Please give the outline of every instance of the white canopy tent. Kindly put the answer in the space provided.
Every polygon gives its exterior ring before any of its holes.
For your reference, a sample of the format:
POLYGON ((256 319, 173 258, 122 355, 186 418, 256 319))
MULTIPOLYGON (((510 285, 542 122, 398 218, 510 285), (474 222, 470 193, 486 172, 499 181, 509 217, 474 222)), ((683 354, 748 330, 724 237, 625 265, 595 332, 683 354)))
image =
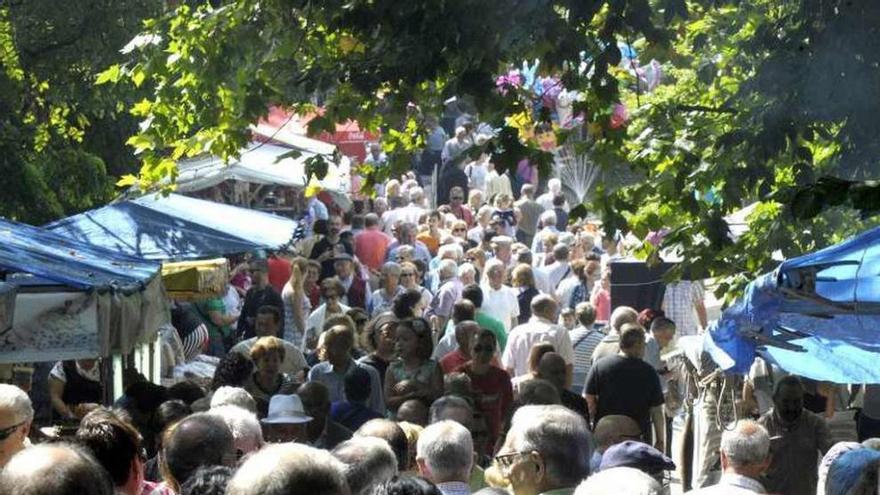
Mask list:
POLYGON ((350 186, 350 160, 346 157, 341 157, 337 163, 333 163, 334 146, 329 144, 307 138, 302 136, 294 149, 274 144, 253 142, 241 152, 240 157, 227 163, 215 156, 198 157, 179 162, 176 181, 177 191, 183 193, 199 191, 229 180, 258 184, 305 188, 309 183, 306 172, 306 159, 321 154, 330 163, 327 174, 323 179, 318 181, 322 189, 334 195, 335 199, 340 199, 347 202, 350 186), (295 150, 301 152, 299 157, 288 156, 279 160, 278 158, 295 150))

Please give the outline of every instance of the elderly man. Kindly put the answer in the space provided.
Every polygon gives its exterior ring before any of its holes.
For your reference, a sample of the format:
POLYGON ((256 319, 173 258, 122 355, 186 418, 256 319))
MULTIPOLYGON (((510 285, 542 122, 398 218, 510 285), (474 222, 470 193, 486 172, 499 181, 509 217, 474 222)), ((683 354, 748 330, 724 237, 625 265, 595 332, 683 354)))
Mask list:
POLYGON ((559 286, 561 282, 572 274, 572 268, 569 263, 569 246, 558 242, 553 249, 553 257, 554 261, 550 264, 537 269, 541 271, 545 274, 550 287, 554 289, 559 286))
POLYGON ((503 446, 495 457, 494 470, 511 485, 512 491, 518 495, 559 494, 569 493, 590 474, 591 438, 584 419, 561 405, 544 406, 523 406, 515 412, 503 446))
POLYGON ((508 343, 502 355, 502 363, 507 372, 512 376, 521 376, 530 372, 528 360, 533 345, 540 342, 549 342, 554 346, 554 350, 563 358, 566 364, 566 387, 571 384, 573 369, 573 347, 567 330, 556 324, 558 305, 552 296, 543 294, 533 298, 531 305, 532 316, 529 322, 515 327, 508 336, 508 343))
POLYGON ((423 430, 418 438, 416 459, 420 474, 434 483, 443 495, 467 495, 471 493, 468 483, 473 462, 473 446, 471 436, 465 427, 454 421, 447 420, 434 423, 423 430))
POLYGON ((592 355, 592 363, 594 364, 600 359, 604 357, 617 355, 620 350, 619 342, 620 338, 620 329, 627 323, 636 324, 638 319, 638 314, 633 308, 626 306, 618 306, 611 314, 609 320, 609 324, 606 335, 600 343, 596 346, 592 355))
POLYGON ((300 444, 287 443, 269 446, 251 456, 243 463, 229 483, 226 493, 230 495, 285 495, 295 493, 322 495, 347 495, 351 493, 346 482, 345 465, 334 457, 329 452, 300 444))
POLYGON ((210 408, 206 414, 222 419, 232 433, 236 454, 239 458, 256 451, 263 447, 265 444, 260 423, 255 413, 241 407, 234 405, 225 405, 210 408))
POLYGON ((649 439, 653 422, 655 434, 654 445, 660 452, 664 451, 665 435, 665 420, 662 408, 664 401, 659 378, 652 366, 643 361, 645 346, 645 332, 638 324, 625 324, 621 330, 620 343, 620 355, 603 358, 594 364, 587 379, 586 388, 586 398, 590 412, 590 416, 594 422, 609 414, 621 414, 631 417, 637 421, 645 439, 649 439))
POLYGON ((175 492, 179 492, 180 486, 201 466, 234 466, 237 460, 233 436, 225 421, 206 413, 197 413, 183 419, 170 427, 165 436, 165 441, 162 446, 162 457, 165 461, 170 479, 167 480, 175 492))
POLYGON ((556 229, 557 220, 555 212, 551 208, 549 208, 540 215, 538 225, 539 229, 533 238, 531 246, 531 251, 535 254, 540 254, 545 252, 543 239, 545 235, 554 234, 559 234, 557 227, 556 229))
POLYGON ((505 266, 501 260, 493 259, 486 262, 484 282, 481 287, 483 295, 482 311, 501 322, 508 333, 517 323, 519 314, 519 304, 516 291, 504 282, 506 271, 505 266))
POLYGON ((357 437, 340 444, 332 450, 332 454, 345 465, 345 476, 352 495, 371 495, 374 487, 389 480, 398 474, 397 460, 389 444, 382 439, 370 437, 357 437))
POLYGON ((445 327, 452 315, 454 304, 461 298, 462 292, 462 285, 457 276, 458 269, 455 261, 449 259, 445 259, 440 262, 438 270, 438 275, 440 280, 439 289, 436 297, 432 301, 432 306, 430 313, 437 318, 437 323, 435 327, 436 332, 442 331, 445 327))
POLYGON ((34 413, 30 399, 24 391, 15 386, 7 384, 0 384, 0 468, 6 465, 13 456, 25 448, 28 436, 33 419, 34 413))
POLYGON ((10 460, 0 474, 0 495, 35 495, 58 494, 95 495, 116 495, 115 488, 105 469, 84 448, 64 443, 55 443, 35 446, 19 453, 10 460))
POLYGON ((261 420, 265 440, 270 443, 306 442, 308 438, 308 423, 314 419, 306 414, 301 399, 296 394, 291 395, 273 395, 269 403, 268 415, 261 420))
MULTIPOLYGON (((281 329, 282 317, 278 310, 275 306, 266 305, 260 308, 257 313, 255 328, 255 336, 240 342, 231 348, 229 352, 235 352, 250 358, 250 352, 259 338, 266 337, 278 337, 281 329)), ((309 368, 302 352, 290 342, 282 340, 285 352, 284 359, 279 368, 281 372, 294 376, 309 368)))
POLYGON ((386 261, 401 261, 398 257, 398 251, 405 246, 411 246, 414 250, 414 259, 423 261, 426 266, 430 264, 431 258, 429 249, 420 241, 416 240, 417 229, 415 224, 405 223, 400 223, 397 228, 397 239, 390 244, 387 251, 386 261))
POLYGON ((733 430, 725 430, 722 436, 720 453, 721 465, 723 473, 720 481, 717 485, 689 492, 690 494, 709 495, 746 495, 767 493, 759 480, 770 465, 771 460, 770 451, 770 438, 767 430, 754 421, 745 420, 738 422, 733 430))
POLYGON ((773 395, 773 408, 762 416, 758 421, 774 440, 773 445, 773 456, 763 483, 768 492, 790 495, 815 493, 818 479, 818 463, 820 454, 824 454, 832 445, 829 429, 824 419, 804 408, 804 386, 797 376, 786 376, 779 381, 773 395))
POLYGON ((365 437, 382 439, 388 443, 393 451, 398 463, 398 470, 402 471, 408 468, 409 459, 407 437, 403 429, 396 422, 386 419, 373 419, 361 426, 354 434, 354 438, 361 438, 365 437))

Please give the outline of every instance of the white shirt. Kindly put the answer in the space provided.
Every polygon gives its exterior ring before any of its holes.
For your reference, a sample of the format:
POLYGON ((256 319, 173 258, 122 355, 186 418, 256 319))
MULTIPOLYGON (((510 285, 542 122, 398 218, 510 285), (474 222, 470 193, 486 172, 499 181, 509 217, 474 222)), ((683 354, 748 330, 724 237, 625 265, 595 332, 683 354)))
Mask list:
POLYGON ((487 163, 475 161, 468 164, 465 168, 465 173, 468 177, 469 181, 469 187, 477 189, 485 192, 488 169, 487 163))
POLYGON ((538 268, 538 271, 545 273, 547 277, 547 281, 551 289, 550 293, 552 293, 554 288, 558 286, 562 280, 573 273, 569 264, 568 261, 561 262, 555 261, 549 265, 538 268))
POLYGON ((559 303, 561 308, 568 307, 570 303, 571 298, 574 288, 578 286, 581 282, 579 278, 572 273, 571 275, 561 281, 554 292, 555 297, 559 303))
MULTIPOLYGON (((303 354, 296 346, 286 340, 282 340, 285 352, 284 359, 280 366, 280 371, 283 373, 293 375, 309 367, 303 354)), ((237 344, 230 349, 230 352, 236 352, 250 358, 250 354, 251 350, 258 339, 258 336, 245 340, 237 344)))
POLYGON ((767 493, 765 489, 759 481, 734 473, 726 473, 722 475, 718 484, 708 487, 687 492, 687 494, 704 495, 744 495, 763 494, 767 493))
POLYGON ((513 197, 511 185, 509 177, 505 174, 500 174, 494 169, 488 173, 486 179, 486 185, 485 198, 489 200, 500 194, 506 194, 509 196, 513 197))
POLYGON ((533 239, 531 249, 532 253, 535 254, 543 253, 543 233, 548 232, 559 234, 559 230, 555 226, 550 226, 544 227, 538 230, 533 239))
POLYGON ((556 353, 560 354, 567 364, 573 364, 574 351, 568 332, 565 328, 538 316, 533 316, 528 322, 514 328, 509 334, 507 344, 502 355, 502 363, 506 370, 513 369, 512 376, 519 376, 528 373, 528 357, 533 345, 540 342, 548 342, 553 345, 556 353))
MULTIPOLYGON (((309 337, 314 336, 316 337, 323 333, 323 327, 326 316, 326 303, 322 304, 310 314, 306 322, 306 331, 303 337, 302 346, 303 350, 305 350, 306 344, 309 339, 309 337)), ((350 308, 350 307, 340 303, 341 313, 338 314, 345 314, 350 308)))
POLYGON ((411 224, 418 225, 421 216, 428 212, 425 209, 411 203, 408 205, 399 209, 396 219, 411 224))
POLYGON ((483 302, 481 308, 483 312, 498 320, 504 325, 505 331, 509 332, 511 328, 511 321, 515 319, 519 316, 519 305, 516 291, 512 288, 503 284, 500 289, 496 290, 487 285, 483 285, 481 288, 483 292, 483 302))

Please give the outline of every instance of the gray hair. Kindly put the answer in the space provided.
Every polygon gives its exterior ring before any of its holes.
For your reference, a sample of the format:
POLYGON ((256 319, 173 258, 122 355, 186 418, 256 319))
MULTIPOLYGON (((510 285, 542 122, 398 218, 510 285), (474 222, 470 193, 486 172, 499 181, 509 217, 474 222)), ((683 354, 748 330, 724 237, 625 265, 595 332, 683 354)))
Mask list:
POLYGON ((476 269, 473 264, 469 263, 464 263, 459 266, 457 271, 459 279, 469 274, 476 276, 476 269))
POLYGON ((0 410, 11 412, 14 418, 13 423, 14 424, 33 420, 34 412, 31 401, 28 396, 23 390, 16 386, 7 384, 0 384, 0 410))
POLYGON ((623 325, 629 323, 637 323, 638 317, 636 310, 628 306, 618 306, 611 314, 609 320, 610 327, 615 331, 620 331, 623 325))
POLYGON ((567 261, 569 257, 569 246, 559 241, 554 247, 553 252, 553 256, 556 261, 567 261))
POLYGON ((456 243, 451 244, 446 244, 439 246, 437 253, 437 257, 440 259, 451 259, 457 262, 460 261, 464 254, 462 247, 456 243))
POLYGON ((371 491, 372 487, 389 480, 398 473, 398 462, 393 451, 387 441, 373 437, 355 437, 340 444, 331 453, 345 465, 345 476, 352 495, 368 495, 371 491))
POLYGON ((86 448, 68 443, 39 444, 16 453, 0 473, 0 494, 35 495, 50 493, 75 493, 79 495, 113 495, 115 491, 112 480, 108 473, 86 448))
POLYGON ((617 495, 621 494, 634 495, 660 495, 664 493, 661 485, 649 475, 637 469, 629 467, 617 467, 604 470, 592 476, 580 484, 575 491, 573 495, 617 495))
POLYGON ((446 414, 449 409, 457 409, 469 411, 473 415, 473 408, 469 402, 463 398, 455 395, 444 395, 434 401, 431 405, 429 415, 429 422, 432 423, 438 422, 447 419, 446 414))
POLYGON ((383 264, 381 268, 381 275, 394 275, 399 276, 401 272, 401 268, 399 264, 392 261, 390 261, 383 264))
POLYGON ((424 462, 430 470, 430 477, 435 483, 447 481, 469 481, 473 460, 473 445, 470 432, 457 422, 447 420, 431 424, 420 433, 417 443, 417 459, 424 462))
POLYGON ((253 413, 257 412, 256 403, 251 394, 241 387, 221 386, 212 395, 210 403, 210 408, 215 408, 228 405, 237 406, 253 413))
POLYGON ((455 261, 448 259, 444 259, 439 262, 438 272, 441 278, 444 279, 455 277, 457 273, 458 267, 455 261))
POLYGON ((238 406, 229 404, 211 408, 206 414, 216 417, 224 421, 232 434, 235 447, 245 453, 253 452, 260 449, 264 443, 261 427, 256 415, 252 412, 238 406))
POLYGON ((770 450, 770 439, 767 430, 755 421, 747 420, 738 421, 733 430, 725 430, 722 435, 721 442, 721 450, 732 466, 737 467, 760 464, 766 460, 770 450))
POLYGON ((228 484, 227 495, 285 495, 291 493, 308 493, 312 495, 346 495, 350 493, 345 477, 345 465, 328 452, 297 443, 272 444, 251 455, 241 466, 228 484))
POLYGON ((555 226, 557 223, 557 218, 556 213, 552 210, 547 210, 541 214, 539 218, 540 220, 540 225, 544 227, 555 226))
POLYGON ((411 203, 415 203, 417 204, 422 202, 424 198, 424 190, 420 187, 416 186, 409 189, 408 194, 409 199, 411 203))
POLYGON ((576 413, 562 406, 556 405, 529 405, 520 407, 514 414, 508 438, 513 440, 515 450, 519 452, 537 451, 544 460, 548 478, 558 486, 573 486, 589 475, 592 445, 592 441, 585 420, 576 413))

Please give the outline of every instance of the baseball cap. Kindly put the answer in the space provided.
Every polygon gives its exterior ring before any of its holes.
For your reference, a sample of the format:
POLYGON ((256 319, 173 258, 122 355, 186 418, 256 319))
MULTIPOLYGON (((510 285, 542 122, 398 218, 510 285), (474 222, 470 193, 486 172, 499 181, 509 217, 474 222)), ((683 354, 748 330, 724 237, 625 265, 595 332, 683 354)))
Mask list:
POLYGON ((632 467, 650 474, 662 471, 675 469, 675 464, 671 459, 658 450, 644 443, 632 440, 628 440, 610 447, 603 453, 600 470, 618 467, 632 467))

